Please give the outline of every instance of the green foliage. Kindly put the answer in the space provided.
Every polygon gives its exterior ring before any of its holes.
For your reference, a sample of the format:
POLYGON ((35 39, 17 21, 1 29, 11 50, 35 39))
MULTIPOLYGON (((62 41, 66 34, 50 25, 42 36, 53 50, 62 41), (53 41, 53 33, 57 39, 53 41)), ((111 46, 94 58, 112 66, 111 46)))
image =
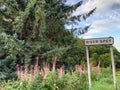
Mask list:
POLYGON ((110 67, 106 67, 108 68, 101 68, 102 76, 106 78, 110 75, 112 75, 112 68, 110 67))
POLYGON ((93 72, 91 74, 91 80, 94 81, 99 81, 100 79, 100 77, 101 79, 104 73, 100 73, 102 74, 93 72))
MULTIPOLYGON (((46 79, 42 79, 44 78, 40 75, 39 75, 30 82, 26 80, 21 80, 23 81, 18 80, 14 81, 15 80, 11 80, 0 82, 0 88, 2 88, 6 90, 88 90, 88 75, 87 73, 83 73, 81 74, 77 72, 73 72, 71 73, 69 72, 62 75, 64 76, 60 77, 58 72, 56 70, 55 72, 51 72, 47 75, 46 79)), ((102 72, 100 74, 96 73, 92 73, 92 89, 95 90, 114 90, 113 82, 113 78, 111 69, 109 68, 102 68, 102 72)), ((118 71, 117 73, 117 86, 118 84, 117 89, 119 90, 120 88, 119 86, 120 82, 120 74, 118 71)))
POLYGON ((38 90, 42 89, 43 85, 42 87, 43 79, 44 78, 40 75, 39 74, 31 84, 30 82, 29 89, 27 90, 38 90))
POLYGON ((3 82, 1 87, 2 87, 6 90, 88 90, 87 75, 88 74, 81 74, 74 72, 72 74, 68 73, 64 75, 60 78, 57 72, 50 72, 47 77, 46 79, 42 79, 44 78, 40 76, 42 75, 39 75, 31 82, 25 80, 23 81, 18 81, 20 80, 15 81, 11 81, 3 82))
POLYGON ((71 15, 78 7, 82 5, 81 1, 71 6, 65 5, 65 2, 61 0, 6 0, 2 1, 0 1, 0 52, 0 71, 5 78, 6 79, 8 79, 15 76, 10 75, 12 72, 15 73, 15 68, 17 64, 23 65, 27 63, 28 64, 34 64, 35 60, 35 59, 38 55, 40 61, 42 62, 46 61, 47 62, 52 62, 52 58, 55 56, 60 57, 62 57, 63 53, 64 53, 76 43, 74 35, 74 31, 80 34, 83 34, 83 32, 86 32, 89 26, 86 27, 82 29, 72 28, 68 31, 65 27, 65 25, 73 25, 79 22, 84 19, 84 20, 90 16, 94 11, 95 9, 90 11, 89 13, 84 14, 76 16, 71 16, 71 15), (5 76, 8 75, 9 73, 9 76, 5 76))
POLYGON ((106 54, 100 56, 100 60, 102 61, 102 65, 103 67, 107 67, 110 66, 111 62, 111 60, 110 53, 106 53, 106 54))
MULTIPOLYGON (((76 64, 84 64, 86 61, 85 52, 85 48, 82 40, 74 37, 77 35, 81 35, 88 31, 89 26, 87 26, 83 28, 79 27, 79 28, 74 27, 67 30, 64 25, 74 25, 82 21, 82 20, 86 20, 92 13, 94 13, 95 9, 94 9, 87 13, 74 16, 72 14, 76 9, 82 5, 82 1, 70 6, 66 5, 65 6, 65 1, 61 0, 1 0, 0 3, 0 53, 0 73, 1 75, 0 80, 4 79, 8 79, 14 77, 15 75, 16 65, 19 64, 23 66, 26 64, 34 64, 38 55, 40 63, 45 62, 52 63, 53 59, 52 58, 56 56, 57 56, 58 60, 58 64, 64 65, 67 69, 71 68, 73 69, 76 64)), ((102 63, 103 68, 104 67, 108 67, 110 64, 110 57, 108 53, 109 51, 108 46, 102 47, 104 46, 100 46, 98 47, 90 47, 91 56, 90 54, 92 60, 95 60, 96 64, 100 59, 102 63)), ((118 53, 116 49, 114 49, 115 53, 115 60, 117 61, 120 57, 120 53, 118 53)))
POLYGON ((63 54, 61 58, 61 61, 58 62, 63 62, 67 69, 71 69, 69 68, 74 69, 74 67, 78 64, 85 64, 86 60, 86 58, 85 54, 86 56, 85 51, 85 47, 81 46, 83 47, 73 46, 74 47, 70 48, 64 53, 63 54))
MULTIPOLYGON (((91 46, 90 49, 90 58, 92 62, 94 62, 95 67, 98 63, 99 60, 101 63, 101 67, 107 67, 111 66, 111 57, 110 50, 110 46, 109 45, 107 46, 91 46)), ((120 53, 116 50, 118 49, 113 48, 115 62, 117 62, 119 59, 119 57, 120 53)))

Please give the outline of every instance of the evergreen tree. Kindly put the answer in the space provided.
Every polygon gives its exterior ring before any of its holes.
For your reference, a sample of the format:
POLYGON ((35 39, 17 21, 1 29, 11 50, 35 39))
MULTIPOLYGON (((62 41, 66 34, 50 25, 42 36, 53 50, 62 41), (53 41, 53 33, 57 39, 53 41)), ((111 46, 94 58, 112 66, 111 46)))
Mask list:
POLYGON ((0 71, 6 79, 11 78, 15 73, 15 66, 18 64, 23 65, 26 63, 30 64, 35 62, 35 57, 38 55, 41 61, 43 60, 50 61, 52 60, 48 57, 52 57, 56 55, 61 56, 61 54, 67 50, 72 47, 72 46, 75 42, 74 33, 76 31, 80 34, 82 34, 87 31, 87 30, 89 26, 84 27, 86 28, 81 29, 73 28, 70 30, 66 30, 65 25, 68 24, 74 24, 81 21, 81 19, 85 19, 91 15, 94 11, 95 9, 92 10, 88 13, 76 16, 71 16, 71 15, 78 7, 82 5, 82 1, 79 2, 74 5, 70 6, 66 5, 64 0, 1 0, 0 3, 0 53, 0 71))

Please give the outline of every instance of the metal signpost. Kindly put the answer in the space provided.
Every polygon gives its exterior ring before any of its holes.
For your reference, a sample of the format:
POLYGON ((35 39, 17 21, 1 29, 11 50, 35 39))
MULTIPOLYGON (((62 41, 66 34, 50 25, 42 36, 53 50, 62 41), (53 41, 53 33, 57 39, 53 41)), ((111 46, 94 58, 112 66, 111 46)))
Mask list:
POLYGON ((86 51, 87 61, 88 73, 89 86, 89 90, 92 90, 92 86, 91 79, 90 67, 89 58, 89 53, 88 46, 86 46, 86 51))
POLYGON ((85 39, 86 51, 87 60, 88 74, 89 86, 89 90, 92 90, 92 86, 91 77, 90 67, 89 58, 89 52, 88 47, 94 45, 110 45, 111 58, 112 64, 113 75, 114 83, 114 90, 117 90, 116 75, 115 65, 114 61, 113 50, 113 46, 112 46, 114 43, 114 38, 112 37, 108 37, 106 38, 95 38, 89 39, 85 39))
POLYGON ((117 90, 117 86, 116 77, 116 73, 114 60, 113 53, 113 48, 114 47, 110 46, 111 55, 112 65, 113 74, 114 82, 114 90, 117 90))

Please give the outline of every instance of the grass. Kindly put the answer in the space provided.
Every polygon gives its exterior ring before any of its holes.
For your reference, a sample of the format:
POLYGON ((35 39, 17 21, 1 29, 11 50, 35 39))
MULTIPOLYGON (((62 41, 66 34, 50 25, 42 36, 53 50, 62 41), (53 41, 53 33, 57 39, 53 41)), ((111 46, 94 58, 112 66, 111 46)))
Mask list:
POLYGON ((101 77, 99 81, 95 81, 92 83, 93 87, 93 90, 113 90, 114 88, 113 89, 113 84, 111 76, 107 76, 109 77, 101 77))
MULTIPOLYGON (((93 81, 92 84, 92 89, 95 90, 114 90, 114 85, 112 73, 110 74, 111 73, 107 74, 104 74, 103 77, 102 75, 98 81, 93 81)), ((117 90, 120 90, 120 73, 117 73, 116 77, 117 76, 116 78, 117 80, 117 90)))

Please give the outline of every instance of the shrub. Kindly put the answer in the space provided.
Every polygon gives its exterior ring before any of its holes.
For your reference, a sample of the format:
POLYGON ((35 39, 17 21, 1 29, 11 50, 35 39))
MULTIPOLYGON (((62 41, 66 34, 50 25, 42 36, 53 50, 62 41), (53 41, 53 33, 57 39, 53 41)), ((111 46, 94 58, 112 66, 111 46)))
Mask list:
POLYGON ((35 79, 30 82, 26 80, 22 80, 21 82, 21 80, 11 81, 3 82, 2 84, 2 88, 3 86, 5 90, 88 90, 88 87, 87 74, 81 74, 76 72, 68 73, 64 74, 61 78, 59 75, 59 72, 57 71, 53 72, 51 71, 47 76, 45 80, 40 74, 36 77, 35 78, 35 79))

